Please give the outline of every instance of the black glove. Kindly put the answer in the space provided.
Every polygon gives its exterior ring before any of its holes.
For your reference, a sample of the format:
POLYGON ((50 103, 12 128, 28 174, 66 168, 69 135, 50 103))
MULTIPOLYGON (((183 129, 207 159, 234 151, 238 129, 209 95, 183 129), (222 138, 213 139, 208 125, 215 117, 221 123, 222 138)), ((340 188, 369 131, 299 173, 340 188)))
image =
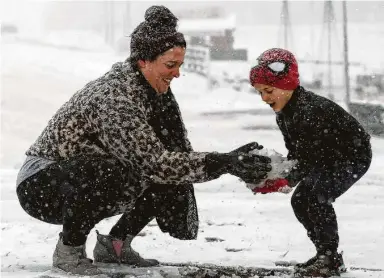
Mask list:
POLYGON ((248 153, 256 149, 261 149, 264 147, 255 142, 253 142, 245 145, 228 153, 209 153, 206 157, 206 168, 208 175, 212 178, 217 178, 223 174, 228 173, 237 176, 247 183, 259 183, 262 179, 266 178, 268 172, 272 170, 271 164, 271 160, 269 157, 248 153))

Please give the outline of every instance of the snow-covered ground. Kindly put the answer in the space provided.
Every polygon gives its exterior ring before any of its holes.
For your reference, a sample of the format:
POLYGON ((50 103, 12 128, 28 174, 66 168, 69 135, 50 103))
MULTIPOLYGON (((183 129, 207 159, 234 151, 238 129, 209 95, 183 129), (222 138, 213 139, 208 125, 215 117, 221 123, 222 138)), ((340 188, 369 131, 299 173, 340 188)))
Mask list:
MULTIPOLYGON (((1 271, 2 277, 31 277, 50 268, 52 254, 61 227, 46 224, 30 217, 20 208, 15 192, 15 172, 24 158, 24 152, 33 141, 59 106, 88 81, 107 71, 113 62, 125 59, 106 52, 84 52, 67 50, 3 40, 1 45, 2 53, 1 85, 2 90, 1 111, 1 271)), ((253 195, 242 182, 228 174, 214 181, 195 185, 200 217, 200 229, 198 239, 194 241, 180 241, 160 232, 155 223, 146 227, 143 232, 133 243, 137 250, 146 257, 153 257, 165 262, 194 262, 249 266, 274 267, 275 260, 304 260, 313 255, 315 251, 304 230, 294 217, 290 204, 290 196, 281 194, 253 195), (210 236, 223 240, 216 242, 208 242, 210 236)), ((286 153, 281 135, 276 131, 273 115, 255 94, 237 92, 223 87, 209 92, 205 79, 185 73, 172 87, 180 105, 194 148, 200 151, 228 151, 245 143, 255 140, 271 149, 286 153), (253 109, 259 107, 259 114, 233 113, 223 114, 219 112, 253 109)), ((344 260, 348 266, 384 269, 384 223, 381 214, 384 209, 384 175, 382 168, 384 161, 384 139, 372 138, 374 158, 371 169, 359 182, 336 202, 335 207, 338 214, 340 234, 340 250, 344 250, 344 260)), ((344 277, 384 277, 384 271, 371 272, 353 271, 344 277)), ((114 217, 98 223, 96 229, 106 234, 115 221, 114 217)), ((90 256, 95 242, 95 231, 89 235, 87 249, 90 256)))

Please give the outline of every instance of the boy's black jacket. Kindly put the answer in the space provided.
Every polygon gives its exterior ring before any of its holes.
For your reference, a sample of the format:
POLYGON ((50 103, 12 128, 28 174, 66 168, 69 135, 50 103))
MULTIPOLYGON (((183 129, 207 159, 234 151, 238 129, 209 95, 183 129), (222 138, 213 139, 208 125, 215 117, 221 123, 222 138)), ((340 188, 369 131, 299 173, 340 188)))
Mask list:
POLYGON ((293 187, 311 171, 315 170, 336 172, 347 167, 355 168, 361 165, 365 166, 369 165, 372 157, 370 141, 370 136, 364 129, 357 120, 337 104, 330 100, 310 92, 299 86, 294 92, 292 97, 282 111, 276 113, 277 117, 277 123, 283 135, 288 153, 288 160, 297 159, 299 162, 295 170, 292 170, 288 177, 290 184, 293 187))

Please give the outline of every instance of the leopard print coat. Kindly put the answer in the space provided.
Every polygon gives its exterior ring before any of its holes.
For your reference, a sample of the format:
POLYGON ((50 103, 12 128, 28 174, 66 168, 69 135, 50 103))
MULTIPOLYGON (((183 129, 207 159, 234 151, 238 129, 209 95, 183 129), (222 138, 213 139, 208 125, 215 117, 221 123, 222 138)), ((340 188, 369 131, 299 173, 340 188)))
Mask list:
POLYGON ((37 140, 29 149, 26 154, 30 156, 37 156, 56 161, 80 157, 98 157, 108 159, 117 159, 143 181, 152 183, 176 185, 180 184, 205 182, 211 179, 206 173, 205 164, 205 157, 207 153, 193 151, 184 126, 177 103, 171 91, 163 95, 157 95, 139 71, 133 68, 129 60, 113 64, 110 71, 101 77, 87 84, 59 109, 37 140), (167 128, 164 122, 173 122, 178 128, 171 128, 169 123, 167 128))

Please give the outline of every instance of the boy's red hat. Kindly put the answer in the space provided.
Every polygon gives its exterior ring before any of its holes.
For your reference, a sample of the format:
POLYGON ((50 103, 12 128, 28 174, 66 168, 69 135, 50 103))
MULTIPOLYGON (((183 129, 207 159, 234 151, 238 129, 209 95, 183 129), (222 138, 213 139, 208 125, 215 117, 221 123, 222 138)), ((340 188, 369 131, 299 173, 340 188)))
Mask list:
POLYGON ((296 59, 293 54, 289 51, 284 49, 278 48, 272 48, 262 53, 257 59, 257 64, 251 69, 250 74, 250 80, 252 87, 255 84, 260 84, 269 85, 280 89, 287 90, 295 90, 300 84, 299 78, 298 65, 296 59), (277 69, 273 67, 277 65, 277 69))

